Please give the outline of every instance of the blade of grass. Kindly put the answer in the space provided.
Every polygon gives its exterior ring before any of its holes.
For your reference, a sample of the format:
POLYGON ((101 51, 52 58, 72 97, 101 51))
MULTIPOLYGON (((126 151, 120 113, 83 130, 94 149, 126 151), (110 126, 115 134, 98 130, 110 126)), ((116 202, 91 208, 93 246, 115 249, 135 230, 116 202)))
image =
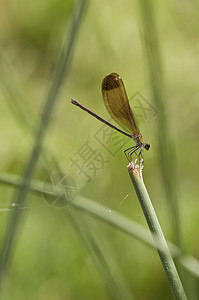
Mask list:
POLYGON ((112 298, 117 300, 124 299, 135 299, 135 298, 121 269, 114 256, 114 250, 109 248, 112 246, 108 243, 106 238, 97 227, 95 222, 76 210, 71 210, 72 206, 70 209, 67 208, 67 217, 69 216, 72 222, 78 233, 82 239, 88 251, 91 256, 96 267, 104 283, 112 297, 112 298), (74 212, 77 219, 78 217, 78 223, 74 217, 74 212), (72 215, 70 214, 72 211, 72 215))
MULTIPOLYGON (((22 128, 26 134, 27 130, 32 136, 35 140, 36 130, 36 126, 39 122, 39 117, 29 104, 27 97, 20 88, 20 84, 17 80, 17 75, 15 76, 17 73, 17 70, 13 70, 13 66, 10 63, 5 54, 1 54, 1 60, 0 65, 2 69, 2 72, 0 72, 0 78, 1 82, 4 92, 7 103, 16 120, 17 126, 21 125, 21 129, 22 128)), ((52 153, 43 144, 41 155, 46 167, 48 170, 50 166, 56 170, 62 173, 56 159, 52 153)))
POLYGON ((9 59, 3 51, 0 51, 0 66, 1 70, 0 75, 0 79, 1 89, 5 99, 6 103, 9 107, 18 124, 26 128, 30 129, 35 132, 35 127, 34 129, 35 124, 38 124, 38 117, 34 113, 26 97, 19 84, 15 75, 16 71, 17 70, 13 70, 13 67, 9 59))
MULTIPOLYGON (((46 101, 43 113, 36 136, 34 145, 31 154, 24 172, 23 183, 16 195, 14 197, 14 202, 18 205, 24 205, 30 186, 32 177, 34 173, 35 168, 42 146, 43 141, 47 127, 49 123, 51 114, 62 82, 65 74, 69 71, 69 60, 72 50, 77 32, 79 28, 80 23, 87 1, 85 0, 80 0, 77 7, 68 38, 67 38, 56 67, 56 69, 52 80, 52 84, 46 101)), ((7 269, 10 256, 14 240, 16 237, 21 215, 20 211, 17 208, 12 210, 12 211, 5 235, 0 257, 0 287, 2 287, 2 281, 7 269)))
POLYGON ((128 167, 129 173, 131 179, 138 197, 141 206, 147 222, 153 238, 159 255, 165 272, 168 279, 169 283, 174 299, 179 300, 187 300, 186 295, 176 268, 170 251, 160 225, 154 209, 146 188, 142 179, 141 170, 142 167, 134 164, 130 163, 128 167))
MULTIPOLYGON (((140 241, 151 247, 155 247, 153 240, 146 229, 142 226, 133 221, 117 212, 110 212, 110 209, 92 200, 79 196, 74 200, 72 204, 74 208, 90 215, 95 216, 99 219, 110 224, 120 230, 130 235, 140 241)), ((199 278, 199 261, 193 257, 189 255, 185 255, 181 256, 181 251, 177 246, 170 242, 168 242, 169 248, 171 251, 173 257, 178 259, 182 266, 197 277, 199 278)), ((23 178, 17 175, 1 174, 0 177, 0 184, 3 184, 15 187, 21 187, 23 184, 23 178)), ((37 194, 48 193, 48 189, 46 187, 44 192, 43 189, 43 182, 34 179, 31 183, 30 188, 31 191, 37 193, 37 194)), ((56 198, 60 196, 57 189, 53 196, 56 198)), ((16 210, 22 208, 22 206, 16 206, 16 210)), ((49 186, 49 192, 52 192, 51 186, 49 186)), ((11 211, 13 208, 13 206, 9 206, 11 211)), ((159 244, 158 246, 161 251, 161 247, 159 244)), ((45 206, 49 208, 49 205, 45 206)))
MULTIPOLYGON (((84 214, 72 208, 67 207, 67 213, 65 216, 70 218, 72 224, 77 231, 78 237, 80 237, 88 251, 89 256, 91 255, 94 264, 112 299, 119 299, 123 298, 128 299, 135 299, 129 286, 128 281, 121 269, 120 264, 118 264, 118 259, 114 257, 115 253, 113 249, 110 250, 111 245, 105 237, 105 231, 102 235, 100 230, 95 225, 93 221, 84 214)), ((4 56, 4 73, 0 75, 0 78, 5 91, 5 96, 10 108, 14 113, 14 115, 18 124, 22 125, 22 129, 28 130, 34 138, 35 132, 33 125, 38 123, 37 116, 28 104, 27 97, 23 97, 13 71, 12 67, 4 56), (32 122, 33 116, 36 121, 32 122)), ((64 173, 61 169, 55 158, 44 146, 41 154, 47 168, 53 168, 58 172, 64 173)), ((12 207, 10 206, 5 206, 1 209, 0 207, 0 212, 11 211, 12 207)), ((29 209, 27 206, 19 207, 17 208, 22 210, 29 209)), ((15 203, 11 204, 15 206, 15 203)))
POLYGON ((177 182, 176 167, 174 164, 176 160, 174 148, 174 142, 171 136, 170 130, 167 117, 166 96, 165 80, 164 79, 162 59, 159 43, 157 28, 155 21, 153 7, 154 3, 146 0, 141 0, 139 3, 140 7, 141 23, 142 29, 141 33, 143 42, 143 50, 148 66, 149 78, 151 82, 151 91, 153 100, 158 111, 158 122, 157 126, 158 132, 158 143, 159 151, 158 149, 159 164, 162 169, 163 178, 166 192, 167 200, 170 210, 173 222, 173 226, 178 246, 182 249, 182 242, 178 203, 178 194, 176 180, 177 182), (169 168, 167 167, 169 162, 169 168))

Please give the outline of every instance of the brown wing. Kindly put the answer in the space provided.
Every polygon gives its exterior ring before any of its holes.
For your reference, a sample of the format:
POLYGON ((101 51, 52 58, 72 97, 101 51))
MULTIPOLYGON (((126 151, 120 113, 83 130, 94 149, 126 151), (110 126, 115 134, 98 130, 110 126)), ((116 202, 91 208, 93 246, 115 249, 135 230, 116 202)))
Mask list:
POLYGON ((130 107, 125 88, 122 80, 120 76, 116 73, 111 73, 111 74, 105 77, 102 82, 102 92, 104 103, 109 113, 114 120, 122 127, 124 127, 133 134, 137 134, 139 133, 139 129, 136 123, 136 121, 132 111, 130 107))

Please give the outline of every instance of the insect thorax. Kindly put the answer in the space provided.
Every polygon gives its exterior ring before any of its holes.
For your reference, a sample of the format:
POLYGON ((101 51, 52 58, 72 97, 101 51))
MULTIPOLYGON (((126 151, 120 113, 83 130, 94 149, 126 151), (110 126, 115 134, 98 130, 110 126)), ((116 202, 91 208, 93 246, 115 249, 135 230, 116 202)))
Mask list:
POLYGON ((142 136, 139 132, 139 134, 136 134, 132 136, 133 140, 135 141, 137 145, 142 146, 143 142, 142 136))

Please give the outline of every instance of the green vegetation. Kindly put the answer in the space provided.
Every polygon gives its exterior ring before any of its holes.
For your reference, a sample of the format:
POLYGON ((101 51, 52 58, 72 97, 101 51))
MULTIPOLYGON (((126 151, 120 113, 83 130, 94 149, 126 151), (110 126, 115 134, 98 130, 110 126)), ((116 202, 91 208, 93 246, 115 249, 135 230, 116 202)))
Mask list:
POLYGON ((199 4, 195 1, 185 2, 135 1, 49 1, 33 2, 8 0, 1 4, 0 96, 1 100, 0 120, 1 136, 0 162, 1 202, 0 208, 1 220, 0 290, 2 299, 153 299, 172 300, 170 288, 159 258, 155 249, 135 191, 129 178, 124 150, 132 145, 131 140, 117 133, 113 137, 99 122, 71 104, 69 99, 74 98, 104 118, 110 120, 101 96, 101 81, 108 73, 117 72, 123 78, 132 107, 136 113, 144 140, 151 145, 150 151, 144 151, 144 161, 143 178, 157 215, 173 256, 188 299, 198 299, 198 227, 199 213, 197 177, 198 121, 198 18, 199 4), (67 175, 61 185, 45 184, 46 178, 59 172, 67 175), (59 187, 71 204, 57 208, 52 205, 62 205, 65 198, 58 199, 50 205, 51 194, 58 195, 59 187), (74 200, 75 190, 74 181, 77 188, 77 194, 74 200), (139 105, 144 106, 145 110, 141 110, 139 105))

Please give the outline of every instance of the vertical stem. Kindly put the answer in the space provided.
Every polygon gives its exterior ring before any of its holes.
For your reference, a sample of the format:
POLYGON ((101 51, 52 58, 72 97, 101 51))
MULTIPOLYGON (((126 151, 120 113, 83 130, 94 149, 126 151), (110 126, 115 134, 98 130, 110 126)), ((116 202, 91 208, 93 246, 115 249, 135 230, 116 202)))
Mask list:
POLYGON ((177 243, 180 249, 182 247, 182 236, 181 232, 179 211, 178 204, 178 193, 176 181, 177 181, 176 168, 176 159, 174 143, 169 125, 169 121, 167 117, 167 97, 166 95, 167 91, 164 76, 164 71, 161 51, 158 32, 154 12, 154 3, 147 0, 140 0, 139 4, 140 8, 140 12, 142 29, 141 33, 142 33, 143 48, 146 61, 148 68, 149 77, 151 84, 151 93, 155 106, 158 111, 157 125, 158 143, 158 152, 159 164, 162 172, 168 204, 169 204, 177 243), (169 168, 167 167, 169 162, 169 168))
POLYGON ((179 300, 187 300, 186 295, 176 268, 169 249, 157 217, 146 188, 143 182, 141 175, 141 167, 135 166, 132 162, 129 166, 129 173, 135 189, 141 206, 147 222, 156 246, 159 255, 165 272, 167 276, 174 299, 179 300))
MULTIPOLYGON (((68 36, 65 42, 60 56, 57 63, 54 75, 49 93, 46 100, 42 117, 36 134, 35 141, 24 171, 22 184, 17 192, 14 196, 14 203, 18 205, 24 205, 30 188, 32 178, 43 146, 43 142, 53 109, 59 92, 62 81, 69 70, 70 63, 70 59, 75 40, 77 34, 87 1, 88 0, 79 0, 78 3, 77 9, 73 18, 70 31, 68 36)), ((0 255, 0 291, 1 293, 3 279, 8 268, 13 248, 13 245, 16 238, 18 232, 21 219, 21 212, 16 205, 12 210, 4 238, 3 244, 0 255)))

